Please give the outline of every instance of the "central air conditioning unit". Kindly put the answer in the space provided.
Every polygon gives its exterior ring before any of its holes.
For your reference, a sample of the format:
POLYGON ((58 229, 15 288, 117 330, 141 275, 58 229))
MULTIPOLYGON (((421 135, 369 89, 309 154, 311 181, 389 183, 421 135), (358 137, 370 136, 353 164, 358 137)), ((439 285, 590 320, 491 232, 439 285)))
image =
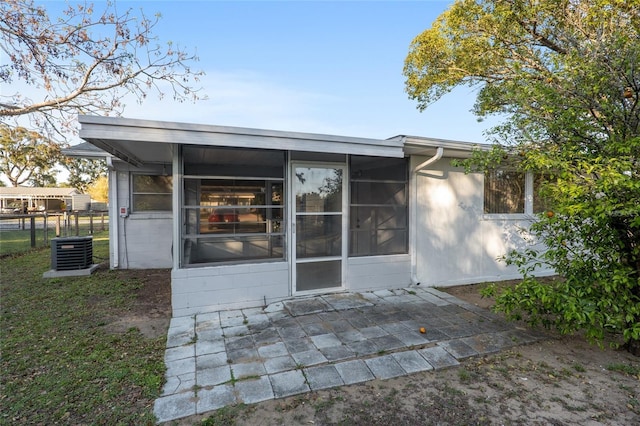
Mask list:
POLYGON ((91 267, 93 262, 93 248, 91 235, 84 237, 71 237, 53 238, 51 241, 51 257, 52 269, 58 271, 87 269, 91 267))

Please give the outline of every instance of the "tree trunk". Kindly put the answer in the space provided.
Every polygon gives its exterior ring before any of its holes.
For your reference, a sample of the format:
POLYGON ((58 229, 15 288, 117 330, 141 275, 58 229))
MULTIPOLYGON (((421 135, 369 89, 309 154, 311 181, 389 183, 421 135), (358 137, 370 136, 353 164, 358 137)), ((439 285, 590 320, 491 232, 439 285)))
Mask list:
MULTIPOLYGON (((640 229, 632 226, 633 216, 628 216, 618 215, 613 217, 612 224, 617 233, 624 245, 623 249, 624 257, 623 262, 635 270, 635 278, 637 285, 630 290, 632 295, 638 300, 640 300, 640 255, 637 254, 640 247, 640 229)), ((636 356, 640 356, 640 340, 636 339, 632 339, 625 343, 625 346, 629 352, 636 356)), ((628 326, 634 326, 635 322, 627 325, 628 326)), ((640 321, 640 318, 633 318, 637 321, 640 321)))

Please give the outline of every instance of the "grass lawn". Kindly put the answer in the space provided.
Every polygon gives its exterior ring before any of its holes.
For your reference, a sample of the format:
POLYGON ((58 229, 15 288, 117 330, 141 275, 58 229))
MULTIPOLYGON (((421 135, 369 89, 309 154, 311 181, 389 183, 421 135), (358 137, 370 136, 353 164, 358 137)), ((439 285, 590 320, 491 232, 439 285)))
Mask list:
MULTIPOLYGON (((24 230, 0 230, 0 256, 27 252, 27 251, 31 250, 31 242, 30 229, 24 230)), ((45 246, 44 235, 44 229, 36 229, 35 232, 36 242, 36 247, 41 247, 45 246)), ((48 241, 55 237, 55 230, 49 230, 48 235, 48 241)))
MULTIPOLYGON (((102 268, 91 276, 59 279, 43 279, 42 274, 50 268, 50 250, 46 248, 0 259, 1 307, 0 330, 1 367, 0 402, 0 424, 154 424, 153 401, 160 393, 165 368, 163 360, 166 337, 150 339, 145 337, 135 328, 122 333, 108 333, 104 326, 110 321, 132 308, 139 282, 118 271, 112 271, 102 268)), ((98 259, 108 259, 107 232, 94 235, 94 256, 98 259)))

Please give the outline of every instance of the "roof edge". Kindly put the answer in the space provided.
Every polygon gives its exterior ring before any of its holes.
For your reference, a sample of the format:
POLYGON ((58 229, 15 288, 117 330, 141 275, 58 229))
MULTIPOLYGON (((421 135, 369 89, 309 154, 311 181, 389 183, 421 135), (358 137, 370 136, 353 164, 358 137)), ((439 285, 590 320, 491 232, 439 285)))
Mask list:
POLYGON ((402 140, 405 146, 422 147, 431 147, 435 148, 440 147, 462 151, 471 151, 475 149, 488 150, 493 146, 491 144, 444 139, 440 138, 436 138, 405 135, 398 135, 388 139, 393 140, 402 140))
MULTIPOLYGON (((151 129, 170 130, 236 135, 243 136, 252 136, 293 139, 318 141, 317 140, 369 145, 374 144, 384 144, 398 147, 402 147, 402 142, 391 139, 381 139, 334 135, 326 134, 275 130, 228 126, 195 123, 177 122, 119 117, 109 117, 93 115, 79 115, 78 120, 81 125, 98 125, 132 127, 142 129, 151 129)), ((82 127, 80 131, 82 138, 82 127)))

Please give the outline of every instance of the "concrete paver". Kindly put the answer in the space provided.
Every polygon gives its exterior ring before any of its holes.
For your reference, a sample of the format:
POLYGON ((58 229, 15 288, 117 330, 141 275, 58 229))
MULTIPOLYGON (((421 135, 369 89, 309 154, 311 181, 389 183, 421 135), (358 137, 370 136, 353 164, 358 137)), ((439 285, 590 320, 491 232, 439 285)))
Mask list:
POLYGON ((291 371, 287 371, 269 376, 273 389, 274 397, 280 398, 294 395, 310 391, 309 386, 301 370, 295 370, 291 371))
POLYGON ((381 379, 387 379, 406 375, 407 373, 394 358, 393 355, 384 355, 381 356, 365 359, 365 363, 369 368, 375 377, 381 379))
POLYGON ((266 359, 264 363, 265 368, 268 374, 272 374, 289 370, 296 369, 296 362, 291 356, 287 355, 288 356, 283 356, 274 358, 266 359))
POLYGON ((364 361, 357 359, 356 360, 348 361, 335 364, 335 368, 339 373, 342 379, 346 385, 359 383, 375 379, 375 377, 364 361))
POLYGON ((444 368, 454 366, 459 364, 459 361, 442 347, 440 346, 431 347, 419 350, 418 353, 421 355, 436 369, 444 368))
POLYGON ((172 319, 168 332, 165 359, 167 370, 162 396, 155 401, 154 412, 160 423, 203 413, 241 402, 247 404, 376 379, 387 379, 429 370, 456 366, 465 358, 488 354, 519 344, 533 343, 545 336, 506 323, 496 315, 435 289, 414 287, 407 289, 387 290, 365 293, 344 293, 324 295, 278 302, 265 307, 214 312, 172 319), (420 334, 421 326, 427 330, 420 334))
POLYGON ((240 363, 236 363, 231 366, 233 372, 233 376, 236 380, 240 380, 244 378, 259 376, 264 375, 267 373, 263 363, 264 362, 254 361, 255 362, 240 363))
POLYGON ((325 356, 317 349, 309 350, 309 351, 293 353, 292 356, 296 362, 300 366, 310 366, 328 362, 325 356))
POLYGON ((195 404, 195 410, 197 414, 200 414, 221 408, 225 406, 234 404, 238 402, 235 394, 234 387, 228 383, 223 385, 216 386, 209 388, 199 389, 197 395, 197 399, 194 395, 193 399, 195 404))
POLYGON ((392 354, 394 358, 406 373, 416 373, 421 371, 425 371, 432 370, 434 367, 426 361, 426 359, 420 355, 417 351, 413 350, 414 351, 407 351, 399 352, 392 354))
POLYGON ((196 384, 201 387, 219 385, 230 381, 232 377, 231 374, 231 370, 229 366, 221 366, 217 367, 202 369, 198 368, 196 378, 196 384))
POLYGON ((309 385, 312 390, 317 390, 335 387, 343 385, 344 383, 339 373, 334 365, 321 365, 323 366, 312 367, 304 370, 305 376, 309 385))
POLYGON ((252 380, 240 381, 235 384, 235 388, 238 394, 239 401, 247 404, 258 403, 267 400, 274 399, 274 395, 272 386, 268 376, 263 376, 252 380))

